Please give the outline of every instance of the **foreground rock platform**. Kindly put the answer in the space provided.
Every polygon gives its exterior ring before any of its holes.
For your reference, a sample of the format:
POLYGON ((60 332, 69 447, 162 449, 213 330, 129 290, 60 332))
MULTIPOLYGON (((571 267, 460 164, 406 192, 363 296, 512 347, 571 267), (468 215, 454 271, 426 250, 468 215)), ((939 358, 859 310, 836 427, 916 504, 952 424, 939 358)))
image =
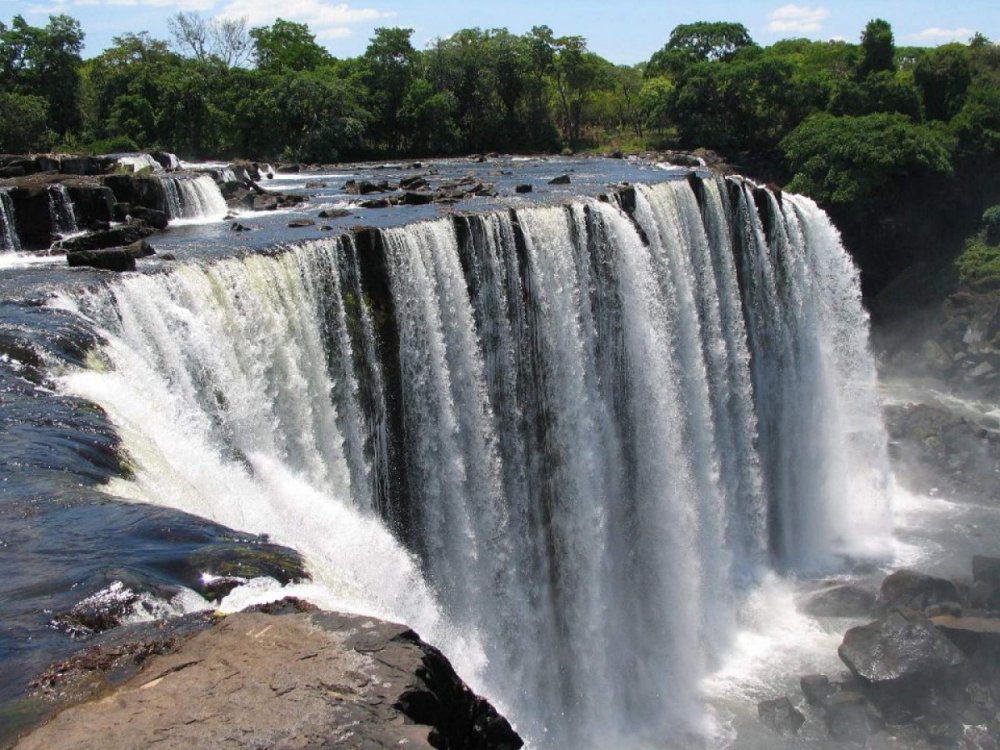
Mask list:
POLYGON ((22 738, 16 747, 26 749, 113 748, 272 747, 321 748, 468 748, 472 750, 515 750, 524 744, 507 721, 463 683, 441 652, 425 643, 409 628, 372 618, 317 611, 299 602, 234 614, 186 639, 173 652, 150 657, 132 678, 95 699, 63 710, 53 720, 22 738))

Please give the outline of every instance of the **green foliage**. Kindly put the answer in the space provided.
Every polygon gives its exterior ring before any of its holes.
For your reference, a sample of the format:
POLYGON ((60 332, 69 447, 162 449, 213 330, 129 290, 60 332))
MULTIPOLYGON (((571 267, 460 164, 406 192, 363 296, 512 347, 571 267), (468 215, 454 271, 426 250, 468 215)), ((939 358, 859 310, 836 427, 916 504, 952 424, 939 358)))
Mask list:
POLYGON ((863 79, 873 73, 896 70, 894 37, 889 23, 882 19, 875 19, 868 22, 861 38, 861 57, 857 71, 859 79, 863 79))
POLYGON ((993 288, 1000 287, 1000 243, 989 243, 982 232, 967 240, 963 253, 956 259, 956 267, 963 282, 972 286, 982 288, 993 288))
POLYGON ((48 146, 52 136, 47 126, 48 104, 42 97, 13 93, 0 93, 0 153, 22 153, 35 150, 44 150, 48 146))
POLYGON ((87 146, 87 151, 92 154, 134 153, 141 150, 134 140, 126 136, 117 136, 107 139, 93 141, 87 146))
POLYGON ((927 175, 949 175, 952 170, 949 151, 950 140, 939 128, 916 124, 900 114, 875 114, 858 117, 838 117, 823 112, 811 116, 783 139, 781 146, 795 176, 788 189, 804 193, 822 202, 835 205, 857 204, 886 198, 907 178, 927 175))
POLYGON ((679 74, 691 64, 708 61, 723 61, 731 59, 740 49, 754 46, 754 42, 745 26, 739 23, 717 22, 698 22, 677 26, 672 32, 665 46, 652 56, 647 69, 650 75, 679 74))
POLYGON ((309 30, 307 25, 278 18, 270 27, 257 27, 250 30, 249 34, 252 44, 254 61, 259 70, 276 73, 312 70, 333 61, 326 49, 315 42, 315 37, 309 30))
POLYGON ((984 228, 986 241, 991 244, 1000 244, 1000 205, 994 205, 989 208, 983 213, 982 220, 984 228))
POLYGON ((947 121, 955 116, 962 108, 972 77, 969 50, 967 46, 959 44, 949 44, 927 52, 920 57, 914 69, 914 80, 921 92, 927 119, 947 121))

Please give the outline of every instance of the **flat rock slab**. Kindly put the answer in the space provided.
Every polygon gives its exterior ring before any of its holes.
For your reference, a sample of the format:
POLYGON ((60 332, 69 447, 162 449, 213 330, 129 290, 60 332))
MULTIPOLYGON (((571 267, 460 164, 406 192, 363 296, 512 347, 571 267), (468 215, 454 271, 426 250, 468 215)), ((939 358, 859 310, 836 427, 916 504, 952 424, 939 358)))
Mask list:
POLYGON ((69 708, 21 740, 16 748, 53 750, 102 747, 131 748, 253 747, 346 748, 520 748, 521 740, 485 700, 474 695, 455 674, 445 658, 406 627, 363 617, 324 612, 273 615, 246 611, 229 617, 185 642, 176 652, 147 659, 138 675, 96 700, 69 708))

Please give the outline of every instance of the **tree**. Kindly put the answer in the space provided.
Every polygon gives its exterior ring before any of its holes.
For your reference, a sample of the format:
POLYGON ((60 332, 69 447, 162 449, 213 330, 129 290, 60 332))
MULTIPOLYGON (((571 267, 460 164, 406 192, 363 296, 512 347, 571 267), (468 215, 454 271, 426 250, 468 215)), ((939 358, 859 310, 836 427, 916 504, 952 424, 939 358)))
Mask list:
POLYGON ((920 89, 927 119, 948 121, 959 112, 964 104, 966 93, 972 78, 968 49, 964 44, 949 44, 927 52, 918 61, 913 71, 915 83, 920 89))
POLYGON ((292 22, 279 18, 269 27, 255 27, 249 33, 253 47, 253 58, 258 69, 270 72, 281 73, 316 69, 322 65, 331 63, 333 59, 325 49, 315 42, 315 37, 309 30, 308 25, 292 22))
POLYGON ((679 74, 690 65, 698 62, 730 59, 741 49, 755 45, 746 27, 740 23, 717 22, 699 22, 688 24, 683 24, 674 28, 665 46, 652 56, 647 67, 647 75, 679 74))
POLYGON ((376 138, 391 150, 399 150, 402 145, 402 132, 399 115, 409 87, 416 74, 419 58, 410 40, 414 29, 377 27, 363 57, 365 83, 371 93, 372 111, 376 119, 376 138))
POLYGON ((788 190, 804 193, 823 203, 837 205, 851 204, 865 208, 864 203, 880 203, 891 198, 895 189, 906 180, 927 175, 949 175, 952 171, 949 139, 940 129, 914 123, 903 115, 882 113, 856 117, 837 117, 824 112, 809 117, 783 139, 781 146, 794 176, 788 190))
POLYGON ((872 19, 866 26, 861 38, 862 55, 858 68, 858 78, 862 80, 872 73, 883 71, 895 71, 896 67, 894 59, 895 53, 894 39, 891 26, 888 22, 882 19, 872 19))
POLYGON ((175 48, 188 53, 197 60, 204 61, 214 57, 228 67, 238 66, 247 61, 251 48, 246 18, 215 18, 208 21, 196 13, 180 11, 168 20, 168 27, 173 37, 175 48))
POLYGON ((24 153, 35 150, 44 150, 49 146, 50 132, 47 127, 48 103, 41 97, 11 93, 0 93, 0 153, 24 153))

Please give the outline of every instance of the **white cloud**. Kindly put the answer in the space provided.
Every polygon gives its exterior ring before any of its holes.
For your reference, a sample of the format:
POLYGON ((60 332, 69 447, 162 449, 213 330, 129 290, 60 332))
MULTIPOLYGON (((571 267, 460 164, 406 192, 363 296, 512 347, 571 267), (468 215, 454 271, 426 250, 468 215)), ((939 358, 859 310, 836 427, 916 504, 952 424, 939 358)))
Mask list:
POLYGON ((344 3, 332 3, 321 0, 282 0, 277 3, 273 0, 232 0, 217 13, 220 17, 236 18, 245 17, 250 26, 256 26, 273 22, 278 17, 288 20, 307 23, 312 31, 319 37, 341 37, 350 33, 347 25, 376 20, 393 14, 367 8, 357 8, 344 3))
POLYGON ((353 32, 349 27, 331 27, 329 28, 318 31, 315 35, 317 39, 338 39, 351 36, 353 32))
POLYGON ((938 27, 930 27, 920 32, 910 35, 910 39, 920 41, 937 42, 966 41, 975 34, 975 30, 970 28, 961 27, 953 29, 946 29, 938 27))
POLYGON ((776 9, 769 14, 768 30, 776 32, 816 33, 822 29, 823 22, 830 17, 831 13, 827 8, 802 6, 794 4, 787 4, 776 9))

